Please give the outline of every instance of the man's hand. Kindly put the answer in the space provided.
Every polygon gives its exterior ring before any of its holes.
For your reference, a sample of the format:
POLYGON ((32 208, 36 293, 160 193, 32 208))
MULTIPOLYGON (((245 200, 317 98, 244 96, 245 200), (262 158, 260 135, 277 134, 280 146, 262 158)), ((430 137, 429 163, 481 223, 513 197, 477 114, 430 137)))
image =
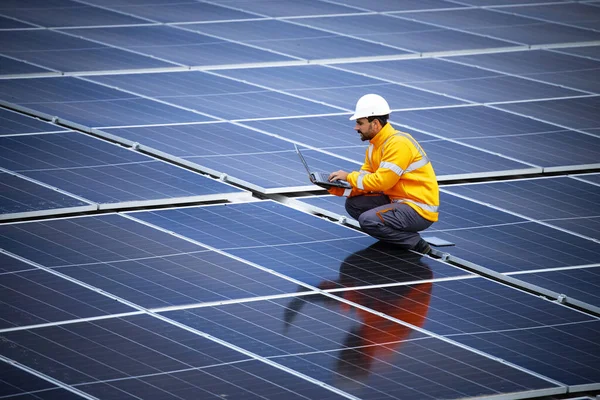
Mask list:
POLYGON ((346 181, 346 179, 349 173, 342 170, 337 170, 339 171, 332 172, 329 176, 328 178, 330 182, 338 180, 341 180, 346 181))

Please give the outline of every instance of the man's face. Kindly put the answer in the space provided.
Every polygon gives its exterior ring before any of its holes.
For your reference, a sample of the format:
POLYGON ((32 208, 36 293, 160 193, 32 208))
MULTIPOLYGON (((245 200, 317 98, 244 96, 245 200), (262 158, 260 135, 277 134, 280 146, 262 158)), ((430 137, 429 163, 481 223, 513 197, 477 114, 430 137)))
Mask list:
POLYGON ((360 118, 356 120, 356 124, 354 129, 358 132, 362 141, 367 141, 372 139, 380 131, 378 121, 379 120, 375 119, 369 123, 367 118, 360 118))

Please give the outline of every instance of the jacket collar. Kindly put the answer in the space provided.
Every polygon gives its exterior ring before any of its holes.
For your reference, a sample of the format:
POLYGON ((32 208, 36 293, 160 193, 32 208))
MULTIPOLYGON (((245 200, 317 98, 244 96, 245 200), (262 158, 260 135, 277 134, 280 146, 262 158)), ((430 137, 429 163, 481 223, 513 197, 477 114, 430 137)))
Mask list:
POLYGON ((396 133, 396 130, 392 127, 390 123, 388 122, 378 133, 375 137, 370 140, 370 143, 376 147, 378 147, 382 145, 389 137, 396 133))

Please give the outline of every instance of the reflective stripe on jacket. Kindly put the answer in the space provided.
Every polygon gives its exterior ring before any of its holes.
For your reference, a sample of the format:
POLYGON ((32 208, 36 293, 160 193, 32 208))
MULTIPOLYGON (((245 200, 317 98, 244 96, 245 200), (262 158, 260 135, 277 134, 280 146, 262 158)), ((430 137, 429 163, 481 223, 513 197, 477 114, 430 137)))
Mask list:
MULTIPOLYGON (((395 130, 388 122, 371 141, 366 153, 365 162, 359 171, 353 171, 348 175, 347 180, 353 187, 352 191, 347 191, 344 195, 353 196, 370 192, 384 193, 394 202, 404 202, 414 209, 424 218, 431 221, 438 221, 439 191, 436 175, 433 168, 425 152, 410 134, 395 130)), ((333 194, 342 195, 342 191, 333 194)))

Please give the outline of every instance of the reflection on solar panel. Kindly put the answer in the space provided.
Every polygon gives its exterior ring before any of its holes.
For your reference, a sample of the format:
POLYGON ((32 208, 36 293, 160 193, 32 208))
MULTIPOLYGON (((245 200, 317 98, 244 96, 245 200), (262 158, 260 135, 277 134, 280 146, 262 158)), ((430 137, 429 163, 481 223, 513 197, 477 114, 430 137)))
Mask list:
POLYGON ((590 399, 600 395, 600 197, 600 30, 600 3, 527 0, 402 0, 205 1, 189 0, 3 0, 0 5, 0 399, 195 400, 207 398, 282 399, 590 399), (436 246, 428 257, 380 242, 362 232, 359 223, 345 212, 345 197, 332 196, 310 181, 293 148, 299 145, 312 168, 324 172, 361 169, 369 143, 361 142, 349 117, 359 96, 375 92, 389 100, 393 128, 410 133, 427 152, 441 185, 440 219, 421 235, 446 240, 455 246, 436 246))

